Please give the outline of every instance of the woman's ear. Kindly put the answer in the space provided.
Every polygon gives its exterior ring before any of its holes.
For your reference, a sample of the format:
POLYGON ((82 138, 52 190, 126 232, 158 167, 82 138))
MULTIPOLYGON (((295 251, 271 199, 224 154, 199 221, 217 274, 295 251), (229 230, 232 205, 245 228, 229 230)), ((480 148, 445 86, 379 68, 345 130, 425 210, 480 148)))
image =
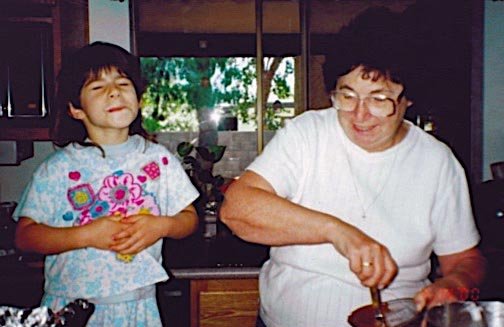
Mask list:
POLYGON ((84 110, 74 107, 72 103, 70 101, 68 104, 68 115, 73 118, 77 120, 83 120, 86 116, 84 110))

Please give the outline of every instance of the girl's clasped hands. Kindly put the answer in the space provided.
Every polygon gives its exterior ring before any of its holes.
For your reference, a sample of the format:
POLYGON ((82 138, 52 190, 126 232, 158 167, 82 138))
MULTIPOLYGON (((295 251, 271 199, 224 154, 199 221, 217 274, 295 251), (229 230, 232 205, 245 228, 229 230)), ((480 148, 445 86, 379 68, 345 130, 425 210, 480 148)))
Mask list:
POLYGON ((88 245, 92 247, 104 250, 110 250, 123 255, 133 255, 138 253, 153 244, 162 237, 162 232, 159 228, 159 224, 163 218, 148 214, 136 214, 127 217, 116 215, 100 218, 85 226, 88 230, 89 240, 88 245))

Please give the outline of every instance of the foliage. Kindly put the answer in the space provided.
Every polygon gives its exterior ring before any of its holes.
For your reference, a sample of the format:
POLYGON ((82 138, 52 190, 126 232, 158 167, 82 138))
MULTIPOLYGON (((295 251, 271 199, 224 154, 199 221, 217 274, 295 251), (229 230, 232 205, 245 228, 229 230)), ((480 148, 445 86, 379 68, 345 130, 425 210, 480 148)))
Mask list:
POLYGON ((178 65, 177 60, 166 60, 154 58, 142 58, 141 64, 144 77, 148 82, 146 89, 142 98, 143 105, 144 127, 149 131, 153 132, 168 129, 174 131, 193 130, 196 128, 195 123, 194 114, 191 115, 192 108, 187 105, 187 93, 182 84, 178 83, 174 83, 178 65))
POLYGON ((282 112, 286 112, 286 110, 282 108, 280 109, 276 109, 270 106, 266 108, 264 120, 266 129, 269 130, 278 130, 282 125, 282 118, 277 115, 282 112))
MULTIPOLYGON (((149 132, 166 131, 193 131, 198 129, 198 120, 204 119, 197 114, 201 108, 223 103, 230 105, 232 114, 244 123, 255 122, 255 114, 251 113, 249 109, 255 106, 256 99, 255 90, 256 77, 255 66, 256 58, 161 58, 147 57, 141 59, 143 73, 148 85, 142 99, 143 105, 144 126, 149 132), (209 87, 205 88, 204 81, 209 82, 209 87)), ((286 61, 283 71, 278 70, 284 58, 278 57, 266 59, 265 72, 265 100, 269 94, 270 90, 279 98, 284 99, 292 95, 287 80, 288 76, 293 74, 293 66, 290 61, 286 61)), ((274 111, 264 115, 267 128, 273 128, 277 125, 274 111)))
POLYGON ((202 210, 212 210, 216 212, 218 207, 222 202, 224 198, 223 194, 220 188, 224 183, 224 178, 220 175, 214 175, 212 171, 214 164, 221 160, 224 154, 226 147, 221 145, 195 146, 189 142, 181 142, 177 147, 177 153, 182 159, 182 163, 193 185, 197 188, 201 195, 197 202, 198 211, 201 213, 202 210))

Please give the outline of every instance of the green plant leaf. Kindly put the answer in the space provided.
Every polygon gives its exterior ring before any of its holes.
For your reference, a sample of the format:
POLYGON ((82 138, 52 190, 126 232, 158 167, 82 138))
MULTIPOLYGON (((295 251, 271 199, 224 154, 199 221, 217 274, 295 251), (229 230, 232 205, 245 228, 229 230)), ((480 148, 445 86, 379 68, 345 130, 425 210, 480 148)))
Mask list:
POLYGON ((223 156, 226 148, 226 146, 218 145, 210 145, 208 148, 209 151, 212 155, 212 162, 215 163, 222 159, 223 156))
POLYGON ((192 144, 188 142, 182 142, 178 144, 177 149, 177 153, 178 153, 180 157, 185 157, 190 154, 194 147, 193 144, 192 144))

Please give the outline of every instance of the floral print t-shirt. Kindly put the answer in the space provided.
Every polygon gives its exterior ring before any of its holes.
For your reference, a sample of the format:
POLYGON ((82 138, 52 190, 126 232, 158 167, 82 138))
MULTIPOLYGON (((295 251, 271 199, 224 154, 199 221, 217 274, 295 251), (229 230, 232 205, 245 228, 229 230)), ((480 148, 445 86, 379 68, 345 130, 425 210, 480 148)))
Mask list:
MULTIPOLYGON (((128 141, 120 145, 104 146, 105 158, 97 147, 87 147, 71 144, 52 154, 38 167, 23 194, 14 214, 15 219, 26 216, 39 223, 57 227, 67 227, 87 224, 101 217, 113 215, 127 216, 137 214, 148 214, 173 216, 192 203, 199 195, 186 174, 177 158, 170 153, 164 146, 150 142, 139 136, 129 136, 128 141)), ((158 240, 155 244, 135 255, 121 256, 114 252, 92 248, 85 248, 47 256, 45 262, 45 292, 52 295, 73 298, 100 298, 121 294, 169 279, 161 264, 162 240, 158 240)))

